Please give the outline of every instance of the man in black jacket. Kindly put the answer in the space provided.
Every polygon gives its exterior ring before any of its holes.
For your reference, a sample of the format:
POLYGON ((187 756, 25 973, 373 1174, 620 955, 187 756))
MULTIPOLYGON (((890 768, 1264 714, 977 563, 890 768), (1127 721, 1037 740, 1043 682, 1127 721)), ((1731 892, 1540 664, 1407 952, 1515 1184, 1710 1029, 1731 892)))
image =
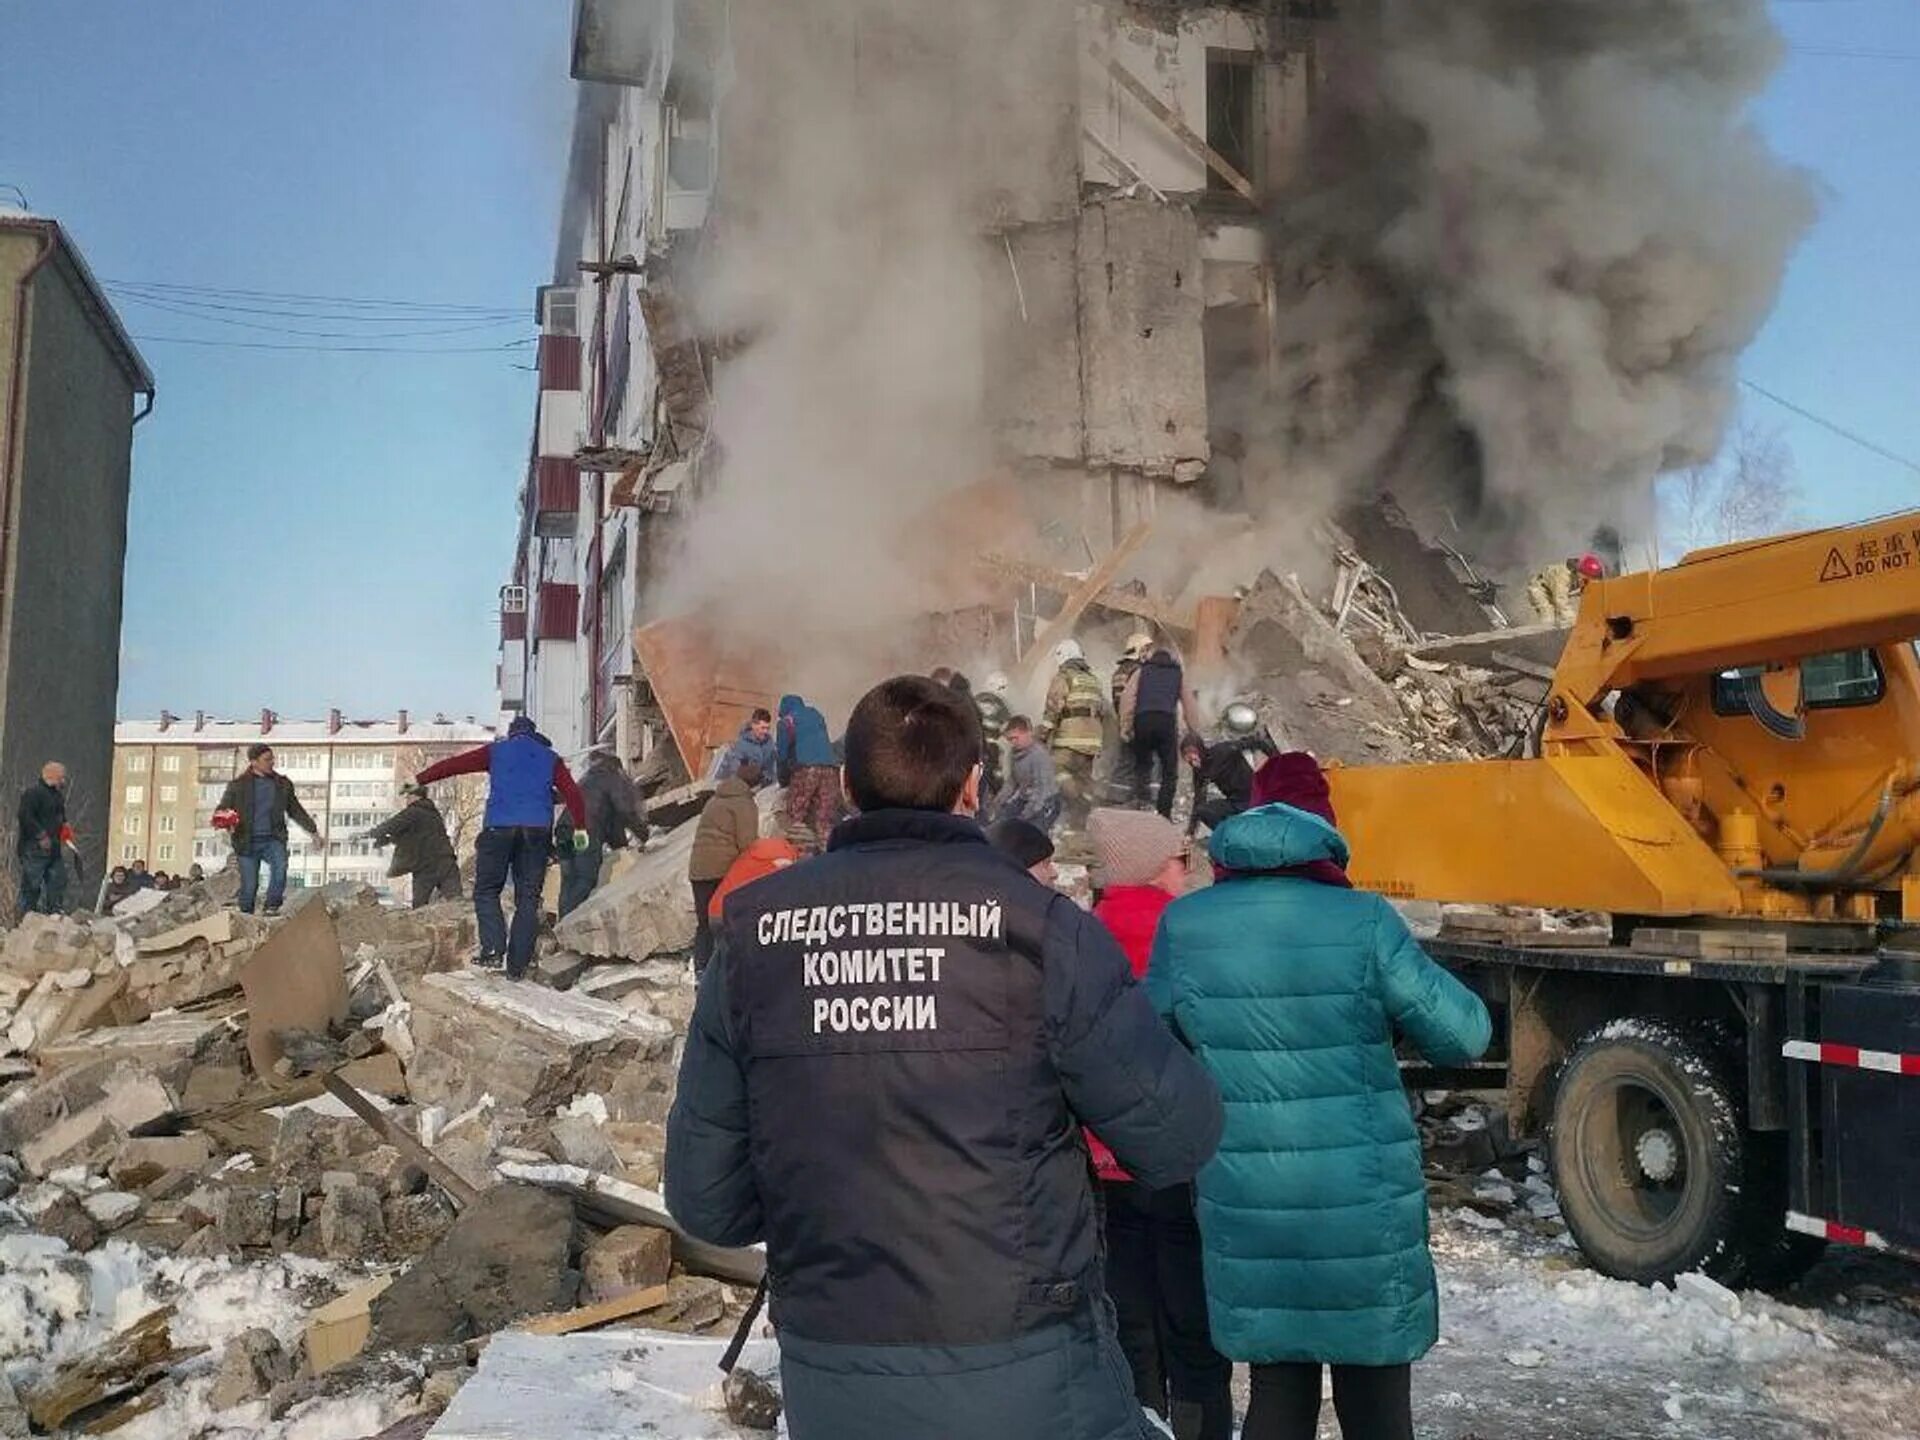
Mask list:
POLYGON ((606 849, 622 849, 632 840, 643 847, 648 833, 645 805, 617 757, 607 750, 594 750, 579 785, 585 803, 587 846, 577 850, 567 843, 558 847, 562 877, 558 911, 563 918, 590 896, 598 883, 606 849))
POLYGON ((21 918, 32 912, 55 914, 64 910, 66 817, 65 800, 67 777, 65 767, 57 761, 44 764, 39 780, 25 789, 19 802, 17 848, 20 873, 18 912, 21 918))
POLYGON ((1212 1156, 1224 1121, 1214 1083, 1154 1016, 1121 951, 1094 919, 989 846, 976 821, 982 737, 974 706, 926 677, 901 677, 877 687, 856 707, 846 735, 846 779, 859 815, 835 828, 826 854, 761 879, 728 897, 715 956, 703 976, 668 1128, 666 1187, 669 1210, 693 1236, 726 1246, 765 1241, 788 1421, 795 1440, 1136 1440, 1149 1434, 1111 1327, 1082 1124, 1092 1126, 1144 1186, 1183 1184, 1212 1156))
POLYGON ((257 897, 260 866, 265 862, 269 875, 264 913, 276 915, 282 906, 287 878, 289 818, 309 833, 317 847, 325 843, 318 826, 297 797, 292 781, 274 769, 275 754, 269 745, 257 743, 248 747, 248 767, 226 786, 217 808, 232 817, 231 829, 239 876, 238 908, 244 913, 253 914, 257 897))
POLYGON ((368 832, 365 838, 376 847, 392 846, 394 850, 388 873, 390 877, 411 876, 411 907, 419 909, 439 898, 454 900, 463 898, 458 863, 441 814, 425 787, 411 782, 400 789, 407 802, 397 813, 368 832))

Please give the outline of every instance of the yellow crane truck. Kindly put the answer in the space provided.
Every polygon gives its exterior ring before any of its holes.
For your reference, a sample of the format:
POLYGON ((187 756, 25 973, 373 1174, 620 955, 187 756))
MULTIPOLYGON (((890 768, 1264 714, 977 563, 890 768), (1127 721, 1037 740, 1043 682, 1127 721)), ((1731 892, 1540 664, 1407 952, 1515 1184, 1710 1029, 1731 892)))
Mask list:
POLYGON ((1504 1019, 1502 1062, 1515 1134, 1545 1133, 1562 1211, 1582 1251, 1605 1274, 1647 1282, 1698 1269, 1729 1283, 1785 1284, 1834 1240, 1920 1256, 1920 658, 1920 511, 1886 520, 1701 551, 1669 569, 1590 582, 1552 679, 1532 757, 1451 764, 1336 768, 1328 773, 1357 884, 1397 899, 1589 910, 1611 917, 1611 942, 1569 946, 1437 939, 1429 948, 1475 984, 1504 1019))

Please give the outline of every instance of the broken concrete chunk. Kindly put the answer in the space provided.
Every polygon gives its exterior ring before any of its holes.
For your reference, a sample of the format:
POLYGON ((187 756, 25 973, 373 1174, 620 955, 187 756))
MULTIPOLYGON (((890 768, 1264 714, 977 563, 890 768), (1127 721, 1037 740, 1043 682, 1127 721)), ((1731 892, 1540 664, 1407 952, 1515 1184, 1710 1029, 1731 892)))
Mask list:
POLYGON ((278 1213, 278 1190, 273 1186, 243 1183, 229 1185, 212 1193, 210 1213, 219 1241, 230 1249, 266 1248, 274 1244, 276 1220, 278 1213))
POLYGON ((123 1141, 108 1168, 108 1176, 115 1184, 131 1189, 140 1189, 168 1172, 199 1170, 212 1160, 212 1144, 206 1135, 194 1132, 177 1136, 134 1137, 123 1141))
POLYGON ((559 1116, 550 1122, 549 1127, 559 1158, 567 1163, 601 1171, 608 1171, 618 1168, 619 1161, 609 1139, 596 1122, 587 1116, 559 1116))
POLYGON ((500 1185, 483 1193, 460 1215, 446 1235, 372 1304, 375 1343, 380 1347, 407 1350, 489 1334, 526 1315, 564 1311, 577 1301, 581 1275, 572 1265, 576 1247, 576 1225, 572 1203, 564 1197, 521 1185, 500 1185))
POLYGON ((294 1378, 295 1366, 271 1331, 253 1327, 226 1344, 214 1383, 208 1395, 208 1404, 216 1411, 222 1411, 266 1397, 276 1386, 294 1378))
POLYGON ((782 1398, 765 1377, 745 1367, 736 1366, 723 1383, 723 1392, 728 1418, 735 1424, 753 1430, 770 1431, 776 1430, 782 1411, 782 1398))
POLYGON ((98 958, 112 956, 111 941, 95 933, 90 926, 69 916, 34 913, 25 916, 0 945, 0 967, 13 975, 36 980, 51 973, 83 969, 91 972, 98 958))
POLYGON ((43 1176, 65 1164, 88 1160, 114 1141, 158 1126, 176 1112, 175 1101, 160 1082, 151 1077, 123 1077, 115 1081, 102 1099, 26 1142, 20 1153, 30 1173, 43 1176))
POLYGON ((71 1193, 59 1192, 34 1219, 35 1228, 64 1242, 70 1250, 79 1253, 91 1250, 100 1243, 103 1233, 100 1224, 71 1193))
MULTIPOLYGON (((234 938, 234 912, 220 908, 197 919, 157 932, 135 936, 137 951, 145 955, 184 949, 197 939, 209 946, 226 943, 234 938)), ((166 918, 173 918, 171 910, 166 918)))
MULTIPOLYGON (((663 844, 638 855, 628 869, 593 894, 555 927, 555 940, 566 949, 595 958, 640 961, 663 951, 684 950, 692 945, 696 925, 686 876, 696 825, 689 823, 675 829, 663 844)), ((770 805, 771 797, 762 791, 761 805, 770 805)))
POLYGON ((407 1079, 398 1056, 389 1052, 383 1052, 352 1061, 340 1069, 341 1078, 358 1090, 396 1101, 406 1101, 410 1094, 407 1079))
POLYGON ((157 1016, 134 1025, 98 1028, 38 1046, 35 1053, 42 1065, 50 1069, 65 1068, 95 1060, 124 1061, 149 1069, 198 1059, 224 1030, 224 1021, 194 1016, 157 1016))
POLYGON ((381 1195, 378 1191, 349 1177, 347 1183, 328 1187, 319 1210, 319 1227, 322 1252, 331 1258, 344 1261, 360 1260, 375 1252, 383 1241, 385 1228, 381 1195))
POLYGON ((563 991, 573 988, 592 962, 589 957, 567 950, 556 950, 540 957, 534 966, 540 978, 553 990, 563 991))
POLYGON ((106 1231, 110 1232, 121 1228, 132 1221, 140 1212, 143 1204, 137 1196, 121 1191, 108 1190, 87 1196, 81 1203, 88 1214, 106 1231))
POLYGON ((583 1256, 582 1271, 587 1301, 596 1302, 608 1301, 629 1293, 668 1282, 672 1266, 672 1237, 667 1231, 645 1226, 622 1226, 588 1244, 583 1256))
MULTIPOLYGON (((617 963, 594 967, 576 982, 575 988, 582 993, 606 1002, 617 1002, 656 983, 651 977, 648 967, 635 964, 617 963)), ((670 968, 677 974, 681 967, 674 965, 670 968)))
POLYGON ((423 1253, 440 1240, 451 1226, 455 1217, 451 1204, 435 1190, 389 1197, 382 1206, 386 1240, 389 1249, 399 1255, 417 1255, 423 1253))
POLYGON ((584 1091, 608 1089, 617 1075, 636 1060, 663 1060, 671 1054, 675 1035, 670 1024, 580 995, 509 982, 498 976, 453 973, 428 975, 410 991, 416 1058, 406 1077, 414 1100, 459 1111, 490 1093, 500 1105, 547 1113, 584 1091))

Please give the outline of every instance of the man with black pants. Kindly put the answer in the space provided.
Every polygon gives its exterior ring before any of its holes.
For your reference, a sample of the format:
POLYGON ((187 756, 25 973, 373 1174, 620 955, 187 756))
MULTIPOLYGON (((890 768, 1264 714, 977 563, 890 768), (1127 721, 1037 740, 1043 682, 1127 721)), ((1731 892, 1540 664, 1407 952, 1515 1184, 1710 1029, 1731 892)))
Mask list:
POLYGON ((624 849, 630 840, 644 847, 648 831, 645 805, 617 757, 609 750, 595 750, 590 756, 585 776, 579 781, 587 812, 587 842, 584 847, 570 841, 559 857, 563 878, 558 914, 564 918, 589 897, 598 885, 606 849, 624 849))
POLYGON ((1224 1119, 1216 1088, 1197 1062, 1152 1015, 1121 951, 1097 921, 989 845, 976 820, 983 747, 977 712, 967 699, 925 677, 901 677, 878 686, 857 705, 847 729, 845 779, 858 816, 835 827, 826 854, 759 879, 730 896, 685 1044, 665 1159, 667 1208, 690 1234, 714 1244, 765 1243, 788 1423, 794 1440, 1144 1440, 1151 1435, 1114 1336, 1080 1121, 1089 1122, 1143 1185, 1185 1183, 1212 1156, 1224 1119))
POLYGON ((1119 722, 1134 759, 1132 798, 1135 805, 1144 807, 1156 765, 1159 773, 1158 810, 1163 817, 1171 818, 1177 787, 1182 712, 1192 730, 1200 727, 1198 706, 1180 664, 1166 647, 1156 648, 1125 685, 1119 722))
POLYGON ((18 805, 17 856, 19 863, 18 917, 36 912, 54 914, 64 911, 66 818, 65 803, 67 773, 60 761, 43 765, 39 780, 25 789, 18 805))
POLYGON ((530 966, 538 930, 542 887, 550 855, 555 791, 564 802, 574 825, 575 848, 584 848, 587 838, 585 801, 570 771, 529 717, 520 715, 510 723, 507 738, 443 760, 419 772, 415 783, 424 786, 459 774, 486 773, 490 780, 483 830, 477 840, 474 899, 480 949, 473 963, 481 969, 505 968, 508 979, 521 980, 530 966), (513 888, 514 912, 510 938, 500 898, 510 876, 513 888))

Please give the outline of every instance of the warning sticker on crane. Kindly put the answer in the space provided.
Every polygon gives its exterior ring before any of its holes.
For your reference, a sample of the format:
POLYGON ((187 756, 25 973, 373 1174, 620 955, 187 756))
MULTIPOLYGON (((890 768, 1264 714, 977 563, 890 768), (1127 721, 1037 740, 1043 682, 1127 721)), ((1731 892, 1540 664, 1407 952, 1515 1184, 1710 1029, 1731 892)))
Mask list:
POLYGON ((1844 580, 1853 578, 1854 571, 1838 548, 1834 547, 1830 551, 1819 577, 1821 583, 1844 580))

